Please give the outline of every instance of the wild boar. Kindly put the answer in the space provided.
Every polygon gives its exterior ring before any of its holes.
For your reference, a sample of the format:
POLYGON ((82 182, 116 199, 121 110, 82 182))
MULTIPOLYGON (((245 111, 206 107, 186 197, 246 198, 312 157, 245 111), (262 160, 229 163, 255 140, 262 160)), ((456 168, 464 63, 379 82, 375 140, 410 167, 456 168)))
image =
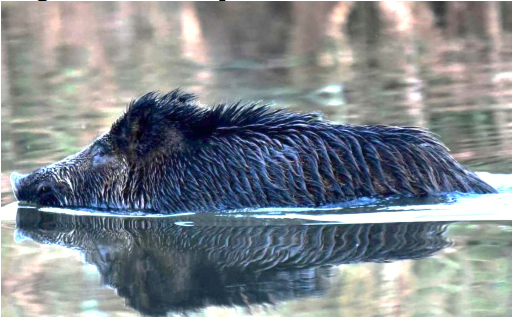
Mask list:
POLYGON ((112 126, 109 132, 98 138, 80 152, 25 176, 15 172, 10 177, 16 199, 40 205, 138 210, 161 213, 171 213, 183 211, 209 212, 230 209, 269 207, 311 207, 335 204, 363 197, 401 195, 423 196, 444 192, 492 193, 496 191, 448 154, 447 148, 429 132, 423 128, 387 126, 363 126, 339 124, 324 120, 316 113, 295 113, 265 105, 236 103, 207 107, 199 105, 193 95, 175 90, 163 96, 152 91, 131 102, 126 111, 112 126))

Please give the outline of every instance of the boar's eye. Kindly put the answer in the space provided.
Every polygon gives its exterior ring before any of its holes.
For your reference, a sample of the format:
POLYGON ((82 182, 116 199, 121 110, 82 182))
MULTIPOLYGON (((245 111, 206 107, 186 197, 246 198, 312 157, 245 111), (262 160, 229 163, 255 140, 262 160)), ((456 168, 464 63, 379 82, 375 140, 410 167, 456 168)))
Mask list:
POLYGON ((93 157, 97 157, 95 156, 101 157, 105 155, 106 153, 106 151, 103 146, 95 146, 92 150, 91 152, 93 157))
POLYGON ((36 193, 38 199, 38 203, 42 204, 43 205, 54 205, 58 203, 57 199, 55 195, 56 193, 54 187, 50 182, 42 181, 37 188, 36 193))

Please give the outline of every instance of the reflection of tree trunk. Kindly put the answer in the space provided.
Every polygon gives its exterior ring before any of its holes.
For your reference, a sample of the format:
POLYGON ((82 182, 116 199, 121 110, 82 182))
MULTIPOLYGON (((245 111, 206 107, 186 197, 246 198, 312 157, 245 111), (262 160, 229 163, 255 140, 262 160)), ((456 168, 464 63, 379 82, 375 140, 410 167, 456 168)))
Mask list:
POLYGON ((306 2, 293 2, 292 7, 294 20, 292 33, 293 39, 291 43, 291 48, 290 53, 296 55, 306 55, 318 52, 322 45, 322 41, 326 38, 324 36, 326 27, 332 12, 337 2, 323 2, 321 1, 314 4, 306 2))
POLYGON ((447 23, 446 28, 447 35, 451 37, 469 35, 485 36, 485 28, 487 21, 487 10, 489 2, 473 2, 452 1, 447 2, 446 23, 447 23))
POLYGON ((411 270, 411 262, 400 261, 402 262, 387 263, 387 265, 382 267, 381 275, 382 281, 381 290, 382 292, 379 297, 381 304, 380 314, 384 316, 398 316, 396 317, 406 316, 401 300, 406 295, 407 285, 403 282, 409 279, 409 274, 411 270))
POLYGON ((285 3, 258 2, 251 4, 234 2, 224 5, 219 5, 211 3, 195 3, 196 14, 200 24, 200 29, 206 42, 210 46, 212 59, 220 63, 230 62, 243 59, 251 59, 259 61, 283 55, 286 51, 290 29, 291 15, 290 4, 285 3), (265 21, 263 27, 261 21, 265 21))
POLYGON ((58 31, 61 27, 62 23, 61 18, 61 11, 58 3, 52 3, 48 5, 45 5, 42 11, 44 18, 45 24, 40 27, 39 33, 41 37, 40 39, 42 47, 42 52, 45 57, 43 60, 48 70, 52 70, 56 68, 56 48, 60 43, 61 38, 59 37, 59 33, 58 31))
POLYGON ((497 158, 501 160, 510 156, 510 144, 512 137, 509 132, 511 119, 507 110, 506 84, 500 79, 507 79, 499 75, 506 73, 503 69, 504 64, 500 57, 503 51, 503 33, 501 28, 503 24, 500 18, 505 15, 499 11, 504 7, 494 2, 462 3, 446 2, 446 12, 439 10, 438 14, 446 14, 446 34, 455 38, 438 46, 433 46, 434 56, 432 60, 434 75, 430 78, 441 83, 430 85, 429 108, 438 120, 439 125, 445 132, 447 144, 454 150, 453 156, 458 159, 476 161, 485 159, 490 160, 497 158))
POLYGON ((333 290, 335 290, 336 302, 339 306, 339 316, 380 316, 380 305, 379 298, 381 282, 380 276, 380 272, 383 266, 378 264, 372 264, 368 266, 361 266, 351 267, 341 266, 336 269, 338 275, 336 283, 333 283, 333 290))
POLYGON ((498 134, 499 141, 498 150, 504 156, 512 152, 512 134, 510 124, 512 120, 511 112, 506 110, 508 102, 502 94, 508 90, 500 79, 500 73, 505 72, 502 69, 503 62, 501 58, 501 54, 503 45, 502 41, 501 18, 499 3, 493 2, 488 2, 488 22, 487 29, 491 40, 490 47, 490 55, 491 75, 494 77, 489 80, 493 85, 493 89, 496 104, 493 113, 494 121, 498 134))
POLYGON ((7 35, 3 34, 1 48, 2 55, 1 62, 2 67, 1 68, 1 79, 2 77, 1 86, 1 94, 2 112, 2 116, 10 116, 10 107, 7 107, 7 103, 9 102, 10 96, 10 79, 11 79, 9 75, 10 71, 8 60, 8 52, 7 45, 5 39, 7 35))
MULTIPOLYGON (((337 2, 325 2, 321 1, 314 4, 307 2, 293 2, 292 9, 294 20, 290 30, 292 37, 291 42, 288 43, 288 51, 291 56, 295 56, 303 59, 306 65, 317 64, 319 55, 323 53, 321 48, 325 47, 326 33, 327 26, 337 2)), ((319 86, 323 84, 317 80, 310 78, 316 75, 304 71, 300 68, 292 68, 290 78, 293 86, 302 89, 306 89, 310 88, 313 81, 319 86)))
POLYGON ((500 18, 502 21, 503 28, 505 31, 512 32, 512 2, 510 1, 504 1, 499 3, 501 14, 500 18))
POLYGON ((409 124, 423 126, 427 125, 428 118, 423 95, 423 80, 421 73, 422 52, 418 50, 418 41, 426 34, 435 35, 434 22, 430 9, 425 3, 399 2, 392 2, 370 3, 362 2, 354 5, 353 9, 349 16, 348 29, 354 54, 354 73, 357 77, 348 86, 353 93, 351 102, 358 108, 353 107, 359 117, 366 118, 361 123, 409 124))
MULTIPOLYGON (((7 43, 7 34, 2 31, 1 54, 1 118, 2 125, 1 134, 3 138, 2 145, 3 152, 1 158, 1 162, 3 166, 1 177, 1 192, 2 196, 1 201, 2 205, 12 201, 12 199, 4 201, 4 193, 8 192, 10 195, 11 191, 9 177, 7 172, 4 174, 11 162, 15 160, 16 147, 12 139, 11 130, 12 113, 11 84, 10 85, 11 78, 10 57, 7 43), (5 140, 10 140, 10 142, 6 142, 5 140)), ((7 29, 4 25, 6 18, 2 13, 2 26, 3 30, 7 29)), ((3 12, 7 11, 4 7, 3 12)), ((3 281, 2 283, 3 287, 5 285, 3 281)))
POLYGON ((421 76, 421 53, 418 49, 418 45, 419 40, 428 34, 432 41, 435 41, 436 32, 434 26, 434 18, 430 9, 426 3, 418 2, 408 2, 399 1, 395 2, 380 2, 380 8, 383 14, 383 18, 389 27, 390 36, 399 39, 399 43, 403 52, 403 61, 400 61, 401 66, 403 65, 404 98, 404 104, 411 119, 411 124, 419 126, 428 126, 428 110, 425 106, 424 97, 424 80, 421 76))
POLYGON ((182 7, 181 14, 181 32, 183 56, 197 62, 204 64, 209 63, 209 55, 205 44, 203 35, 200 28, 200 24, 193 6, 190 2, 185 2, 182 7))
POLYGON ((376 51, 378 51, 378 40, 380 36, 380 22, 379 13, 374 2, 356 2, 353 6, 348 16, 348 20, 346 26, 346 32, 354 55, 353 72, 355 77, 347 85, 347 89, 350 93, 349 103, 353 104, 354 117, 358 119, 367 117, 365 112, 378 106, 374 104, 372 96, 374 91, 380 84, 377 73, 372 76, 371 71, 378 66, 374 56, 376 51))
MULTIPOLYGON (((7 88, 6 96, 9 96, 9 102, 6 103, 2 102, 2 123, 10 125, 13 118, 20 119, 26 119, 27 107, 34 106, 35 101, 43 91, 44 81, 38 79, 38 72, 42 71, 41 62, 37 50, 39 43, 35 40, 27 41, 33 34, 37 34, 34 25, 31 21, 37 21, 37 14, 34 14, 34 9, 24 10, 19 10, 18 4, 12 3, 12 7, 4 7, 5 3, 2 3, 2 65, 2 75, 6 74, 2 79, 2 94, 7 88), (4 87, 5 82, 9 84, 4 87)), ((9 146, 12 148, 8 152, 13 158, 22 157, 26 150, 26 136, 19 133, 14 133, 9 128, 9 135, 2 134, 3 137, 10 140, 9 146)), ((44 122, 48 117, 49 108, 38 119, 44 122)), ((6 152, 2 156, 2 162, 6 156, 6 152)), ((2 96, 2 101, 4 101, 4 96, 2 96)))
MULTIPOLYGON (((250 4, 241 2, 222 4, 196 2, 193 6, 195 15, 199 23, 203 41, 201 45, 208 54, 208 60, 215 63, 212 67, 220 70, 213 73, 214 76, 211 81, 216 83, 217 89, 227 94, 231 93, 231 98, 238 98, 243 96, 256 99, 263 97, 283 85, 289 86, 289 69, 283 65, 283 56, 287 56, 287 50, 289 45, 290 31, 293 25, 291 4, 286 2, 255 2, 250 4), (249 96, 259 88, 265 92, 256 96, 249 96)), ((203 72, 203 76, 210 76, 203 72)), ((195 50, 201 50, 198 46, 195 50)))

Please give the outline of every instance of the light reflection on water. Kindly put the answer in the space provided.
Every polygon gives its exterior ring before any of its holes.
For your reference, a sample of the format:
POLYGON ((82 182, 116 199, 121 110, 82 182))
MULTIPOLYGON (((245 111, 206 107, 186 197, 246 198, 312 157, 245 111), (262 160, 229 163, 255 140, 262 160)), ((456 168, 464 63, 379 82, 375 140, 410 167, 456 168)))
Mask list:
MULTIPOLYGON (((118 315, 135 314, 131 307, 178 310, 175 303, 199 307, 205 299, 226 305, 273 302, 268 309, 251 305, 252 315, 372 316, 376 315, 431 316, 463 315, 504 316, 512 309, 512 223, 505 221, 511 208, 512 138, 512 6, 508 3, 318 3, 313 7, 304 3, 233 3, 221 6, 207 3, 79 3, 2 3, 2 138, 1 205, 14 202, 8 179, 12 171, 28 172, 78 151, 108 127, 132 98, 151 90, 167 91, 178 86, 198 94, 203 104, 239 100, 261 100, 301 111, 322 111, 329 120, 359 124, 417 125, 427 127, 439 135, 459 161, 482 173, 481 177, 500 190, 498 195, 477 197, 460 195, 439 196, 431 201, 412 200, 358 201, 344 207, 355 224, 340 224, 340 210, 285 211, 279 210, 217 215, 179 215, 184 219, 159 219, 104 218, 43 211, 43 222, 34 210, 25 211, 26 227, 15 229, 16 209, 2 215, 2 314, 7 316, 72 315, 118 315), (402 239, 404 250, 422 238, 447 244, 414 244, 424 251, 422 259, 375 263, 389 255, 385 249, 395 245, 383 234, 367 235, 370 248, 356 246, 351 253, 324 253, 335 244, 315 245, 324 232, 339 230, 345 238, 357 228, 360 236, 347 242, 359 241, 368 228, 378 228, 396 235, 411 233, 415 236, 402 239), (303 260, 302 265, 260 268, 265 249, 275 264, 290 262, 287 253, 296 250, 303 260), (239 264, 236 259, 256 263, 253 271, 235 272, 224 267, 239 264), (436 228, 442 214, 448 229, 444 235, 428 235, 429 229, 436 228), (275 233, 265 235, 233 234, 235 230, 270 230, 274 226, 275 233), (183 245, 194 232, 203 244, 183 245), (380 218, 360 213, 389 212, 380 218), (327 225, 320 217, 332 216, 327 225), (426 223, 414 223, 424 216, 426 223), (379 252, 367 253, 379 245, 379 252), (223 243, 224 248, 207 243, 223 243), (410 219, 413 223, 395 224, 410 219)), ((239 316, 248 309, 212 307, 201 309, 197 315, 239 316)))

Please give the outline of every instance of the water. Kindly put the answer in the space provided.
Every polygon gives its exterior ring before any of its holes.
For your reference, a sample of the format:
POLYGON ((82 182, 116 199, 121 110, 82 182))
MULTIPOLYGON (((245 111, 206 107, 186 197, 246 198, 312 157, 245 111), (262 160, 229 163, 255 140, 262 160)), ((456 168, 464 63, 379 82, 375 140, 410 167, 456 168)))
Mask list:
POLYGON ((232 3, 222 6, 206 3, 50 3, 43 5, 35 3, 2 3, 2 168, 1 172, 2 234, 2 314, 6 316, 73 315, 134 315, 138 312, 188 312, 192 315, 238 316, 242 314, 284 316, 506 316, 512 308, 512 225, 510 216, 512 188, 512 6, 508 3, 319 3, 313 7, 303 3, 232 3), (136 214, 115 217, 77 210, 17 208, 7 179, 12 171, 28 172, 76 152, 107 129, 132 98, 151 90, 168 91, 178 86, 197 94, 204 104, 241 100, 260 100, 301 111, 322 111, 329 120, 359 124, 417 125, 431 128, 452 151, 452 155, 498 189, 499 195, 442 195, 426 199, 361 200, 332 209, 310 210, 276 209, 208 215, 189 214, 149 218, 136 214))
POLYGON ((213 214, 188 214, 148 216, 137 213, 116 215, 84 210, 24 207, 13 204, 3 207, 2 236, 2 314, 23 316, 87 314, 123 315, 137 312, 148 315, 177 314, 183 313, 195 316, 237 316, 241 315, 274 316, 298 315, 349 316, 401 315, 406 316, 506 316, 512 306, 512 217, 509 211, 512 206, 512 188, 509 177, 495 177, 489 173, 486 180, 501 191, 495 195, 448 194, 407 203, 403 199, 365 200, 338 209, 271 209, 213 214))

